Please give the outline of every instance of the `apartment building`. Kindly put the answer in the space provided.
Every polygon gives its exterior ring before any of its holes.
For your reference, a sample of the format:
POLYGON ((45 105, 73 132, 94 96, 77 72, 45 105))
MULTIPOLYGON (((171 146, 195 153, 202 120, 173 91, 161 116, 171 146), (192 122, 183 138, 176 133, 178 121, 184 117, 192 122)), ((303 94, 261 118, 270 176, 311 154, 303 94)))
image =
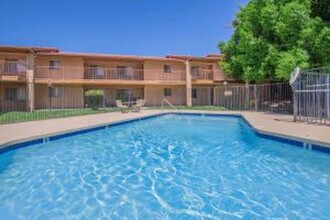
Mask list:
POLYGON ((114 106, 117 99, 124 101, 133 101, 137 99, 146 99, 146 106, 159 106, 164 98, 174 105, 203 105, 212 102, 214 98, 211 90, 206 88, 222 85, 228 81, 218 64, 221 59, 221 55, 208 55, 204 57, 199 57, 175 55, 170 55, 163 57, 133 56, 102 54, 61 52, 58 48, 38 47, 0 46, 0 109, 5 110, 32 111, 36 109, 55 108, 81 108, 85 106, 85 91, 92 89, 100 89, 104 91, 104 107, 114 106))

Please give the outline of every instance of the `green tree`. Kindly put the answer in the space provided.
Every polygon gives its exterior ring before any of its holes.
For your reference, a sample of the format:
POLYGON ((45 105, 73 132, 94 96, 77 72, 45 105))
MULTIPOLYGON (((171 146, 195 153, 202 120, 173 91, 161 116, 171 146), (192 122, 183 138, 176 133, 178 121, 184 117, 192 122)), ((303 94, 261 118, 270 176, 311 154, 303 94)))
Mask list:
POLYGON ((312 4, 312 16, 317 17, 317 16, 321 18, 325 21, 326 21, 330 22, 330 1, 328 0, 311 0, 312 4))
POLYGON ((102 90, 89 90, 85 92, 85 95, 88 108, 89 107, 93 110, 97 110, 102 106, 104 95, 104 91, 102 90))
POLYGON ((313 66, 330 65, 330 28, 328 23, 312 13, 312 5, 310 0, 252 0, 245 6, 240 9, 233 24, 235 31, 231 38, 228 42, 219 42, 219 48, 225 56, 224 60, 220 64, 228 76, 249 82, 252 81, 262 81, 266 79, 273 80, 287 80, 294 67, 299 66, 303 68, 313 66))

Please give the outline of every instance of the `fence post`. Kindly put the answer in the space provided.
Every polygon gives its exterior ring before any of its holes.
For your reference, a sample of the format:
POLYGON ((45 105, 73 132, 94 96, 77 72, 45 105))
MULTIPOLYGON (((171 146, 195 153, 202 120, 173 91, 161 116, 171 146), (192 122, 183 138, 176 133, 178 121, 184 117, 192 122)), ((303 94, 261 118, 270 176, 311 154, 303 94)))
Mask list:
POLYGON ((255 83, 254 88, 254 99, 255 111, 258 111, 258 107, 257 104, 258 106, 257 92, 257 86, 255 83))
POLYGON ((327 110, 326 119, 329 118, 330 118, 330 75, 327 75, 327 81, 326 85, 327 83, 327 88, 328 92, 326 92, 326 98, 325 96, 326 100, 326 104, 327 102, 326 106, 327 110))
POLYGON ((246 92, 245 95, 246 93, 245 98, 245 110, 249 110, 249 82, 246 82, 245 87, 246 92))
POLYGON ((297 120, 298 108, 297 104, 298 106, 297 94, 294 90, 294 89, 292 90, 293 96, 293 108, 294 118, 294 122, 298 121, 297 120))

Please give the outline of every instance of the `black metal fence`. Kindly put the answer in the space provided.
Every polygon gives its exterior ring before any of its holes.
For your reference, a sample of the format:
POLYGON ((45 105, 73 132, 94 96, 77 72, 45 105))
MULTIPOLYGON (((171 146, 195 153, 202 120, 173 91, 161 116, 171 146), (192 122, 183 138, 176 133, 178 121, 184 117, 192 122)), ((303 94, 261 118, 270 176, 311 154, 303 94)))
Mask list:
MULTIPOLYGON (((156 106, 160 107, 161 103, 164 98, 174 105, 178 106, 182 106, 186 105, 186 86, 168 87, 135 87, 130 89, 122 87, 105 87, 103 88, 94 86, 43 84, 32 84, 25 81, 10 82, 4 81, 0 81, 0 124, 7 123, 63 117, 78 115, 92 114, 116 111, 115 100, 131 103, 138 99, 145 99, 147 106, 156 106), (86 92, 90 90, 101 90, 102 94, 101 103, 97 104, 97 108, 90 106, 86 98, 86 92)), ((285 83, 276 83, 274 84, 248 85, 212 87, 194 87, 192 90, 192 102, 193 106, 202 106, 203 108, 207 106, 216 106, 216 109, 221 109, 243 111, 264 111, 278 113, 292 113, 292 95, 290 86, 285 83)))
POLYGON ((193 97, 193 105, 200 105, 221 106, 228 110, 245 111, 256 111, 280 113, 291 114, 293 109, 292 98, 292 91, 290 85, 287 83, 274 83, 272 84, 262 84, 230 86, 210 87, 198 87, 194 88, 192 93, 193 97))

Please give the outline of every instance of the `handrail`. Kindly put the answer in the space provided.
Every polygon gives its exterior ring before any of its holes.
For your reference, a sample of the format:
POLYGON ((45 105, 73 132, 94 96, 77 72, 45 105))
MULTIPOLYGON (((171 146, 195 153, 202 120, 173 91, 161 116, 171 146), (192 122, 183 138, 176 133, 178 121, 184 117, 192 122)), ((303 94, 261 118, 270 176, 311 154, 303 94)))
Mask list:
POLYGON ((164 102, 168 104, 170 107, 176 111, 178 111, 178 110, 171 102, 164 98, 162 101, 161 106, 162 104, 162 110, 164 107, 164 102))

